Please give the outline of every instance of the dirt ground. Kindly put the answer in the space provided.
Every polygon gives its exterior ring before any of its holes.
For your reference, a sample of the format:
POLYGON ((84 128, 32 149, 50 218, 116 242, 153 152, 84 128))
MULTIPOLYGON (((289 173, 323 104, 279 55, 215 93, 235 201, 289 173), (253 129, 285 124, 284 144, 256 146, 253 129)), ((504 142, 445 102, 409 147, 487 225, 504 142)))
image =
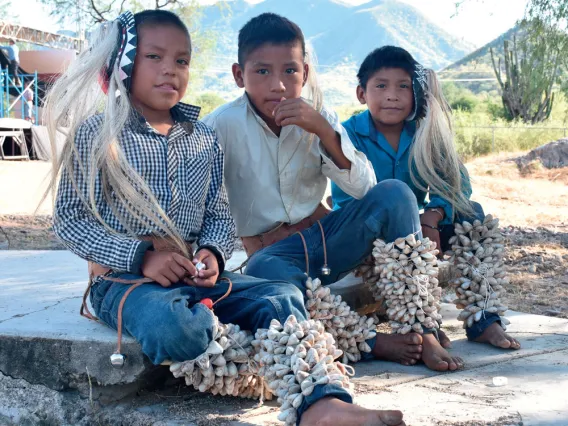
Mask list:
MULTIPOLYGON (((503 154, 475 159, 466 165, 472 178, 474 190, 473 199, 481 204, 486 212, 498 217, 508 240, 508 252, 506 259, 511 280, 506 302, 511 309, 523 312, 568 318, 568 168, 548 170, 536 162, 520 170, 512 160, 523 153, 513 154, 503 154)), ((0 162, 0 249, 23 250, 64 249, 51 230, 51 205, 49 200, 43 203, 37 216, 32 216, 45 186, 45 178, 50 165, 40 162, 12 163, 0 162)))

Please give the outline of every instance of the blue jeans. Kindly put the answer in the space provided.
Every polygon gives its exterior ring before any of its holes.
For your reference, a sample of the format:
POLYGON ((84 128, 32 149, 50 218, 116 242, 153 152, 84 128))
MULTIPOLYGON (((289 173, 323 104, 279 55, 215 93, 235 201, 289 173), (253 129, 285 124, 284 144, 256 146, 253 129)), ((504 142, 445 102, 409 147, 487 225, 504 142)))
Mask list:
MULTIPOLYGON (((446 225, 440 226, 440 237, 441 247, 444 253, 451 248, 449 241, 450 238, 455 235, 455 230, 454 225, 456 223, 462 223, 463 221, 467 221, 471 223, 475 220, 484 221, 485 215, 482 207, 479 203, 471 202, 473 208, 475 213, 473 217, 468 216, 461 213, 457 213, 454 220, 454 224, 446 225)), ((492 324, 496 322, 500 322, 500 318, 498 314, 485 312, 481 320, 477 322, 470 328, 466 328, 466 333, 468 340, 472 341, 476 339, 492 324)))
MULTIPOLYGON (((164 360, 181 361, 194 359, 204 353, 212 339, 214 320, 212 311, 198 301, 204 298, 209 298, 215 301, 225 294, 228 288, 227 281, 218 281, 215 287, 211 288, 196 287, 181 283, 165 288, 157 284, 145 284, 134 290, 127 298, 122 311, 123 331, 134 337, 142 345, 142 350, 154 364, 161 364, 164 360)), ((268 328, 272 319, 276 319, 282 323, 292 314, 300 321, 308 318, 302 294, 296 286, 281 280, 269 281, 224 271, 222 277, 231 279, 233 286, 230 295, 215 305, 215 313, 221 322, 237 324, 243 329, 255 332, 259 328, 268 328)), ((117 329, 118 306, 122 297, 130 286, 110 281, 100 276, 92 286, 90 295, 93 308, 100 319, 111 328, 117 329)), ((314 389, 314 395, 334 396, 347 402, 352 402, 352 398, 347 391, 338 386, 323 385, 314 389)), ((111 276, 126 279, 137 279, 141 277, 126 273, 115 273, 111 276)), ((298 412, 298 417, 319 398, 313 397, 298 412)))
MULTIPOLYGON (((367 193, 363 199, 351 201, 339 210, 334 210, 320 221, 325 233, 328 265, 331 270, 331 275, 327 276, 321 274, 321 268, 324 264, 322 235, 317 223, 301 232, 307 244, 310 277, 320 279, 324 286, 335 282, 358 266, 371 254, 374 241, 378 238, 388 241, 414 233, 421 239, 421 230, 416 197, 404 182, 396 180, 386 180, 379 183, 367 193)), ((293 235, 260 250, 252 255, 248 262, 245 273, 252 276, 272 280, 284 280, 292 283, 304 292, 306 277, 305 272, 307 268, 303 243, 299 235, 293 235)))
MULTIPOLYGON (((360 200, 352 200, 339 210, 335 210, 321 220, 325 235, 328 265, 331 270, 331 275, 327 276, 321 274, 321 268, 324 264, 322 237, 318 223, 301 232, 307 243, 310 278, 320 278, 324 286, 335 282, 358 266, 371 254, 374 241, 378 238, 388 241, 414 233, 421 239, 421 232, 416 197, 404 182, 397 180, 386 180, 379 183, 360 200)), ((249 275, 272 280, 285 280, 294 284, 304 292, 306 276, 306 263, 303 243, 299 235, 294 235, 259 251, 250 258, 245 272, 249 275)), ((367 342, 372 349, 375 345, 375 339, 371 339, 367 342)))

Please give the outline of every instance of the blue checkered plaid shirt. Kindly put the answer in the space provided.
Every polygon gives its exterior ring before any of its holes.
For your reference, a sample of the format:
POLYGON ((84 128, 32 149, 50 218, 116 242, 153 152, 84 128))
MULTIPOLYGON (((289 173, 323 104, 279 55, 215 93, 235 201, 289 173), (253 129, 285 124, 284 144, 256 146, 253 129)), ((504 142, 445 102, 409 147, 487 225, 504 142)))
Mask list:
MULTIPOLYGON (((197 120, 200 108, 180 103, 171 110, 175 123, 167 137, 159 134, 138 114, 134 113, 121 133, 121 145, 127 160, 146 182, 160 205, 186 241, 196 242, 199 248, 207 248, 216 254, 222 272, 226 260, 232 255, 235 238, 235 226, 230 213, 226 191, 223 184, 223 169, 224 155, 213 130, 197 120)), ((126 271, 139 274, 145 252, 151 248, 151 243, 130 237, 108 204, 104 202, 100 179, 96 180, 94 192, 99 213, 107 225, 117 233, 110 232, 85 208, 72 183, 67 170, 63 170, 59 185, 54 214, 54 231, 68 249, 84 259, 98 263, 117 271, 126 271)), ((78 129, 74 140, 87 177, 91 163, 90 154, 94 136, 102 124, 102 117, 98 115, 88 119, 78 129)), ((158 231, 136 221, 123 209, 118 213, 123 216, 138 236, 156 235, 158 231)), ((79 191, 85 199, 89 199, 88 185, 75 160, 74 175, 79 191)))

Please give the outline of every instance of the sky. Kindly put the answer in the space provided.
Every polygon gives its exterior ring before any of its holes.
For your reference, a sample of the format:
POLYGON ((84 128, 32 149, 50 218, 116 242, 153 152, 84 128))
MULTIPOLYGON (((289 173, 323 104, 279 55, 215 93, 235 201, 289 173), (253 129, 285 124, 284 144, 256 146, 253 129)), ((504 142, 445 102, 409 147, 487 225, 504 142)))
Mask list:
MULTIPOLYGON (((453 35, 464 40, 472 43, 477 47, 484 45, 512 27, 518 18, 522 18, 527 0, 467 0, 456 13, 455 0, 399 0, 414 6, 435 23, 453 35)), ((49 10, 37 0, 19 0, 11 3, 12 12, 18 15, 21 24, 42 30, 55 32, 60 28, 49 15, 49 10)), ((346 3, 355 4, 364 4, 366 0, 340 0, 346 3)), ((213 2, 215 0, 199 0, 204 4, 213 2)), ((250 2, 258 2, 258 0, 253 0, 250 2)))

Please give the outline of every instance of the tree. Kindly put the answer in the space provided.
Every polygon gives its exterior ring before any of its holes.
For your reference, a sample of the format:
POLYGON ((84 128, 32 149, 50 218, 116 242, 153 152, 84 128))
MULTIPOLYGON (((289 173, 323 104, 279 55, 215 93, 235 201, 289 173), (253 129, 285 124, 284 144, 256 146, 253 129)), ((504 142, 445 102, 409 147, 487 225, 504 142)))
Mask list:
POLYGON ((203 117, 207 115, 226 102, 222 97, 215 93, 210 92, 206 92, 196 97, 194 101, 192 102, 201 107, 201 111, 200 116, 203 117))
POLYGON ((14 14, 11 10, 12 2, 9 0, 0 0, 0 20, 17 20, 18 16, 14 14))
POLYGON ((497 56, 493 48, 490 51, 494 71, 501 89, 503 105, 511 119, 520 119, 524 122, 533 124, 546 120, 550 115, 554 101, 554 84, 558 81, 559 73, 558 73, 560 58, 553 47, 538 47, 533 44, 528 35, 523 35, 519 41, 515 35, 512 40, 505 40, 503 58, 497 56))

